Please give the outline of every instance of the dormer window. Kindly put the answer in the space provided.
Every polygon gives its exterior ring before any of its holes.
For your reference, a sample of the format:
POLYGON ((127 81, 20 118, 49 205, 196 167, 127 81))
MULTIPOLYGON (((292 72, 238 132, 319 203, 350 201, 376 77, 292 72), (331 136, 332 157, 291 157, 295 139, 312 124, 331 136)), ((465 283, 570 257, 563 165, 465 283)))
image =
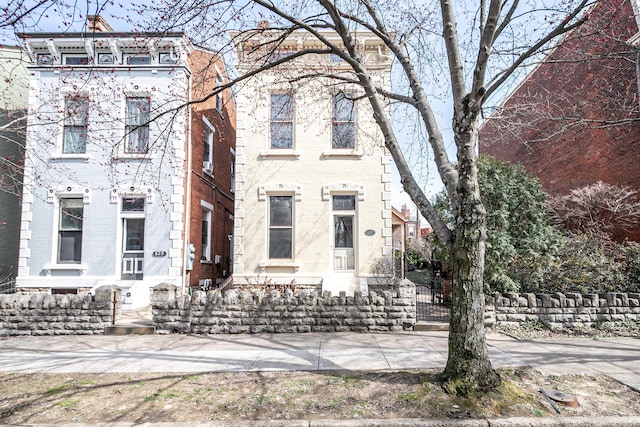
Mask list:
POLYGON ((159 56, 159 63, 162 64, 176 64, 177 62, 177 57, 175 56, 170 53, 161 53, 159 56))
POLYGON ((113 54, 101 53, 99 54, 98 55, 98 64, 103 65, 113 65, 115 62, 115 58, 113 54))
POLYGON ((79 66, 88 65, 89 63, 89 57, 86 55, 64 55, 64 65, 79 66))
POLYGON ((151 59, 150 55, 144 55, 132 54, 130 55, 125 55, 125 61, 127 65, 148 65, 151 63, 151 59))
POLYGON ((37 57, 37 65, 40 66, 51 66, 53 62, 52 57, 51 55, 47 54, 38 54, 37 57))

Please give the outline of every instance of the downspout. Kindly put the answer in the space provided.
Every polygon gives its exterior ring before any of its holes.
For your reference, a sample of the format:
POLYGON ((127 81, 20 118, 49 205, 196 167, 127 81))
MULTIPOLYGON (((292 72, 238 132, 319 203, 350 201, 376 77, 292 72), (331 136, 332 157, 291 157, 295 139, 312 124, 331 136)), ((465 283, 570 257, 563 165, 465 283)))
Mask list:
MULTIPOLYGON (((184 227, 183 266, 182 289, 182 295, 184 295, 190 280, 190 271, 187 270, 187 257, 189 253, 190 227, 191 197, 191 193, 192 179, 191 175, 192 165, 192 134, 191 130, 192 118, 192 109, 190 105, 187 108, 187 164, 186 171, 187 177, 186 184, 185 199, 184 227)), ((192 98, 192 77, 190 72, 187 73, 188 87, 188 101, 190 102, 192 98)))

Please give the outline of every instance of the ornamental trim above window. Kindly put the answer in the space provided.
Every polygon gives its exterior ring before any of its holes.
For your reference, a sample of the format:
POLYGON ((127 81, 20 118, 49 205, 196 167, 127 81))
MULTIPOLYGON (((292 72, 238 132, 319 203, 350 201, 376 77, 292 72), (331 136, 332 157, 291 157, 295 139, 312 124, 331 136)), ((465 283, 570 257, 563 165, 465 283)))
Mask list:
POLYGON ((149 186, 135 186, 121 186, 112 188, 110 195, 110 203, 114 204, 119 202, 120 198, 124 196, 136 196, 145 197, 147 205, 153 203, 154 197, 154 192, 153 187, 149 186))
POLYGON ((258 188, 258 201, 267 201, 267 193, 293 193, 295 201, 302 201, 302 189, 300 185, 291 183, 268 183, 258 188))
POLYGON ((342 192, 357 192, 358 196, 358 201, 365 201, 365 187, 362 185, 354 183, 332 183, 322 187, 322 201, 331 201, 331 193, 342 192))
POLYGON ((92 190, 88 187, 73 185, 65 186, 61 185, 56 187, 50 188, 47 193, 47 203, 54 203, 56 198, 64 197, 67 198, 82 198, 85 205, 91 203, 92 190))

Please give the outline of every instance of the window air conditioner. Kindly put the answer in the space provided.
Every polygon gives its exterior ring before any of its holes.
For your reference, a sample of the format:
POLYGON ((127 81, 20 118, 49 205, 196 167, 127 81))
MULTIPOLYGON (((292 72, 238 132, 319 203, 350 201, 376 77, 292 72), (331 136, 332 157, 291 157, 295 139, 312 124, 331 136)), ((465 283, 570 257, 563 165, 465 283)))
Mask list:
POLYGON ((210 279, 202 279, 200 280, 199 281, 199 286, 201 290, 206 291, 210 289, 212 285, 212 280, 210 279))
POLYGON ((211 173, 213 172, 213 166, 212 162, 204 161, 203 164, 203 171, 210 174, 211 173))

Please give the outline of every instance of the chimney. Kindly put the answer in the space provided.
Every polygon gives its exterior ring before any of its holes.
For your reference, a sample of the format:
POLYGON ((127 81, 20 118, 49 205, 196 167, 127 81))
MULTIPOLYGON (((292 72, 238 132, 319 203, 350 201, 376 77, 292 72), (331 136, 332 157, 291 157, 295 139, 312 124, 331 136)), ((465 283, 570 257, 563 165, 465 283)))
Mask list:
POLYGON ((114 32, 113 28, 99 15, 87 15, 87 22, 88 32, 114 32))

